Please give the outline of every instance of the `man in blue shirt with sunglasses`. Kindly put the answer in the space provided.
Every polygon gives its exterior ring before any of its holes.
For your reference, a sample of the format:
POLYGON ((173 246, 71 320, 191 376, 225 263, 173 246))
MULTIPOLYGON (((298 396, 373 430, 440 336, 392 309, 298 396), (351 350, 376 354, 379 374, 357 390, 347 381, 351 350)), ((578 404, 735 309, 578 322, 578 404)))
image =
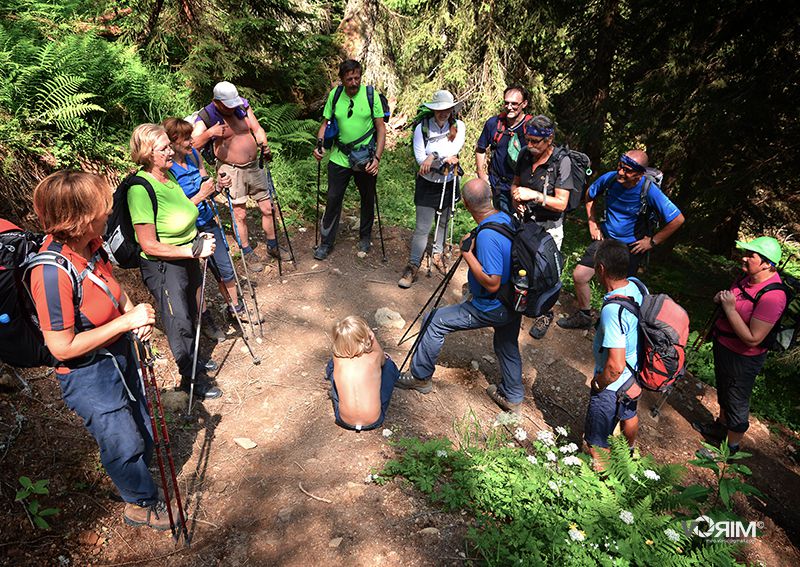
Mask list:
POLYGON ((594 273, 594 256, 600 241, 604 239, 614 239, 626 244, 631 252, 628 275, 635 275, 645 254, 668 239, 685 221, 683 214, 666 196, 656 184, 646 177, 649 161, 647 154, 640 150, 630 150, 621 156, 616 170, 602 175, 589 187, 586 198, 586 207, 590 233, 592 240, 573 272, 575 291, 579 309, 572 315, 557 322, 560 327, 567 329, 589 329, 593 323, 590 307, 591 290, 589 283, 594 273), (605 192, 605 219, 600 223, 597 219, 596 198, 605 192), (653 215, 658 216, 664 226, 653 235, 648 220, 653 215), (647 190, 643 197, 645 186, 647 190))

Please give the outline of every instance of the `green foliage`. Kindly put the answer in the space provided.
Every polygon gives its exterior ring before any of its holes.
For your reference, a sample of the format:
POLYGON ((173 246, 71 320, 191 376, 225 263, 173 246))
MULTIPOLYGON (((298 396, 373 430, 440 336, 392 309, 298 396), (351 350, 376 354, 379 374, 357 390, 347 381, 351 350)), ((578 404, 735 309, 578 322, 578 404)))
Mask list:
MULTIPOLYGON (((400 456, 388 462, 380 473, 381 483, 392 477, 403 477, 447 511, 466 510, 475 517, 467 536, 476 553, 489 565, 629 565, 696 565, 700 561, 721 565, 734 565, 735 544, 706 544, 686 533, 681 523, 684 511, 701 512, 719 518, 718 510, 705 503, 710 490, 696 485, 685 487, 678 484, 686 469, 677 465, 658 465, 650 457, 633 458, 623 437, 612 438, 606 473, 596 473, 584 456, 576 455, 577 447, 566 440, 565 433, 539 432, 527 451, 508 443, 510 436, 500 427, 484 432, 474 418, 457 425, 461 443, 456 450, 448 439, 403 439, 396 443, 400 456)), ((730 467, 720 478, 727 495, 750 488, 731 481, 735 474, 747 473, 742 467, 733 471, 730 467)), ((514 437, 525 439, 517 430, 514 437)))
POLYGON ((34 482, 28 476, 23 476, 19 478, 19 484, 23 487, 16 492, 15 501, 21 503, 25 509, 28 516, 34 526, 40 529, 50 529, 50 525, 44 518, 58 514, 61 510, 57 508, 42 508, 40 502, 35 498, 31 498, 31 496, 49 495, 49 490, 47 486, 49 483, 49 479, 42 479, 34 482))
POLYGON ((275 153, 281 153, 283 157, 295 159, 301 156, 306 157, 310 146, 312 149, 316 142, 316 135, 320 123, 312 119, 299 119, 301 110, 298 105, 289 103, 267 106, 254 106, 254 113, 262 126, 267 131, 270 148, 275 153))
POLYGON ((765 497, 759 490, 745 482, 743 477, 752 475, 751 469, 738 461, 753 456, 749 453, 740 451, 732 455, 728 446, 727 439, 718 447, 702 442, 705 449, 697 452, 697 458, 689 463, 710 470, 716 475, 717 489, 711 506, 715 506, 721 503, 726 511, 731 511, 732 505, 731 498, 734 493, 750 494, 765 497))

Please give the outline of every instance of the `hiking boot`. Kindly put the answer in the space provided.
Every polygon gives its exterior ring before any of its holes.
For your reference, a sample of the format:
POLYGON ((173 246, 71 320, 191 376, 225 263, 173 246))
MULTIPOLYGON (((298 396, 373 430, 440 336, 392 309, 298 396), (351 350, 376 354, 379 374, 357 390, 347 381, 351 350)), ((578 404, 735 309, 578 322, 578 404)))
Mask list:
POLYGON ((402 288, 406 289, 411 287, 413 283, 417 279, 418 267, 412 264, 408 264, 405 269, 402 276, 398 282, 398 286, 402 288))
MULTIPOLYGON (((162 531, 170 530, 170 523, 166 505, 164 501, 159 500, 153 504, 146 506, 141 506, 131 503, 126 503, 123 514, 125 524, 133 526, 145 526, 162 531)), ((175 508, 175 503, 172 504, 173 517, 177 528, 180 523, 180 519, 175 508)))
MULTIPOLYGON (((202 375, 198 375, 195 382, 194 393, 195 398, 202 401, 216 399, 221 397, 223 393, 220 389, 212 384, 209 380, 207 376, 202 375)), ((191 379, 187 377, 181 379, 179 390, 189 393, 191 385, 191 379)))
POLYGON ((395 383, 396 386, 402 389, 412 389, 424 394, 430 393, 432 390, 432 379, 425 380, 421 380, 414 378, 410 371, 402 373, 395 383))
POLYGON ((358 244, 356 249, 360 252, 368 253, 372 245, 370 239, 366 238, 368 239, 361 239, 358 244))
POLYGON ((200 371, 204 370, 207 372, 214 372, 219 369, 219 365, 212 359, 209 359, 204 362, 200 361, 198 364, 198 370, 200 371))
POLYGON ((277 246, 273 247, 268 246, 267 251, 268 256, 275 259, 281 258, 279 259, 282 261, 288 260, 287 254, 281 248, 277 246))
POLYGON ((703 422, 695 421, 691 424, 693 428, 705 437, 718 443, 727 437, 727 428, 718 420, 711 422, 703 422))
POLYGON ((201 328, 204 336, 212 341, 221 342, 226 339, 226 335, 219 327, 213 317, 210 310, 205 310, 201 316, 201 328))
POLYGON ((264 267, 263 261, 255 252, 251 252, 243 255, 243 257, 246 263, 248 270, 258 273, 263 271, 264 267))
POLYGON ((549 311, 549 312, 535 319, 529 331, 530 336, 538 340, 543 338, 547 332, 554 318, 554 311, 549 311))
POLYGON ((434 253, 432 256, 432 265, 443 275, 447 275, 447 269, 444 262, 444 258, 443 254, 439 253, 434 253))
POLYGON ((521 415, 522 403, 511 403, 499 392, 496 385, 493 384, 488 386, 486 390, 487 395, 501 408, 514 414, 521 415))
POLYGON ((593 320, 591 316, 586 314, 583 311, 579 310, 568 317, 560 319, 556 322, 558 326, 565 329, 590 329, 593 323, 593 320))
POLYGON ((327 244, 321 243, 317 248, 314 253, 313 257, 317 260, 325 260, 328 256, 332 250, 332 246, 327 244))

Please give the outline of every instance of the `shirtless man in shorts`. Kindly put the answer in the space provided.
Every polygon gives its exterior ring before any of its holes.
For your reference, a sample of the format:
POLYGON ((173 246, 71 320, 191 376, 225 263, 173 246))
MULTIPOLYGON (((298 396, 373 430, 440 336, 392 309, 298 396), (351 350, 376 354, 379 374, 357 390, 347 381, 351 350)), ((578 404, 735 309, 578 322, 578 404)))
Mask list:
POLYGON ((235 222, 248 268, 256 272, 263 271, 263 260, 256 255, 249 243, 246 210, 247 198, 251 197, 258 205, 262 214, 262 227, 267 237, 267 254, 276 258, 280 255, 275 233, 271 192, 264 170, 259 167, 259 150, 269 154, 266 133, 260 125, 246 99, 240 97, 235 86, 224 80, 215 86, 213 92, 213 101, 202 110, 196 120, 192 134, 194 147, 201 150, 209 141, 213 141, 214 153, 218 161, 218 175, 227 174, 231 179, 230 194, 233 205, 235 222), (207 127, 206 122, 213 124, 207 127))

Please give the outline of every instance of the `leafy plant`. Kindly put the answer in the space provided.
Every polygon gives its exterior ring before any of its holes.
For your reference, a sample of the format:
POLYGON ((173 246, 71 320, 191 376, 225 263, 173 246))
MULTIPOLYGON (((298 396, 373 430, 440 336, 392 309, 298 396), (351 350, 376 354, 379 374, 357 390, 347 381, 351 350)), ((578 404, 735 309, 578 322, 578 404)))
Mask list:
POLYGON ((20 476, 19 483, 23 487, 16 492, 15 501, 20 502, 27 514, 29 519, 34 526, 40 529, 50 529, 50 525, 44 518, 58 514, 61 510, 57 508, 43 508, 38 500, 30 497, 37 495, 49 495, 49 490, 47 486, 49 483, 49 479, 42 479, 34 482, 28 476, 20 476))
POLYGON ((731 510, 731 496, 737 492, 765 497, 758 489, 744 482, 743 477, 750 476, 752 472, 749 467, 736 461, 753 456, 741 450, 732 455, 726 439, 718 448, 707 443, 701 443, 706 450, 697 452, 697 459, 690 461, 690 464, 713 471, 716 476, 717 487, 712 505, 714 506, 721 502, 727 510, 731 510))

